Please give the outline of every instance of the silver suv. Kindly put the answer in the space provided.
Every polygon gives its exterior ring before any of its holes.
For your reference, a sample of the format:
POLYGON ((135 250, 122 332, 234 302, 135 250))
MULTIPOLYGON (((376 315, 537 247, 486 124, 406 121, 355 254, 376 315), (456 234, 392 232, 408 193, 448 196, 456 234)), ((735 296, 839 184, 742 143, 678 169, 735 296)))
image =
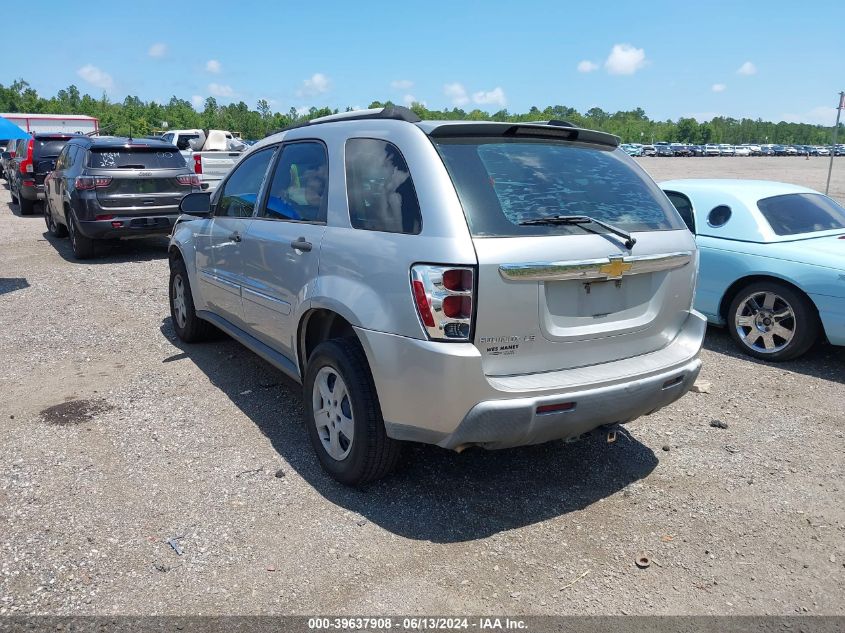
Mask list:
POLYGON ((356 485, 384 476, 396 465, 402 440, 429 443, 459 451, 469 446, 502 448, 576 437, 600 426, 627 422, 674 402, 690 388, 698 373, 705 320, 691 308, 698 263, 695 241, 666 197, 609 134, 575 128, 562 121, 520 123, 423 121, 403 107, 338 114, 284 130, 259 142, 245 154, 215 192, 186 195, 170 243, 170 304, 174 331, 186 342, 199 341, 215 325, 303 385, 307 431, 320 462, 340 482, 356 485))

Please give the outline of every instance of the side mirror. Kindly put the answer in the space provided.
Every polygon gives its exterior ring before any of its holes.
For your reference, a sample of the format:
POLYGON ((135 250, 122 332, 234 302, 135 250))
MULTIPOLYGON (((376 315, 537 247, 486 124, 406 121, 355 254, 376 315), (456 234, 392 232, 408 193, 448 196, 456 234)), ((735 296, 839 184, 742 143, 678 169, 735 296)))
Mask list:
POLYGON ((207 217, 211 215, 211 204, 210 202, 211 194, 207 192, 192 192, 184 196, 181 200, 179 206, 180 212, 184 214, 200 217, 207 217))

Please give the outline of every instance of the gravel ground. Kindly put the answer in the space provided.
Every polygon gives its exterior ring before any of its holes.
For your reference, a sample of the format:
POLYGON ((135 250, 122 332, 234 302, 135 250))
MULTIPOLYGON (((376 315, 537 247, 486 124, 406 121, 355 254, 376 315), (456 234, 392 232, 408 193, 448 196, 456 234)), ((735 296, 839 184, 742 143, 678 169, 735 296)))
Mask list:
MULTIPOLYGON (((723 331, 708 333, 701 379, 712 384, 709 393, 692 393, 657 414, 633 422, 614 445, 597 436, 575 444, 558 443, 497 452, 470 450, 459 455, 432 447, 410 446, 399 473, 360 491, 335 485, 318 467, 300 420, 302 406, 298 388, 253 354, 229 339, 188 347, 174 340, 166 302, 166 240, 151 240, 118 247, 85 264, 73 261, 67 241, 47 238, 42 216, 21 217, 4 187, 0 189, 0 613, 99 614, 375 614, 379 613, 636 614, 845 614, 845 533, 843 441, 845 416, 845 351, 822 346, 800 361, 768 366, 737 355, 723 331), (647 570, 634 565, 641 551, 652 558, 647 570)), ((819 187, 827 171, 823 159, 645 159, 641 162, 656 177, 743 175, 797 181, 819 187)), ((837 167, 835 193, 845 195, 845 163, 837 167)))

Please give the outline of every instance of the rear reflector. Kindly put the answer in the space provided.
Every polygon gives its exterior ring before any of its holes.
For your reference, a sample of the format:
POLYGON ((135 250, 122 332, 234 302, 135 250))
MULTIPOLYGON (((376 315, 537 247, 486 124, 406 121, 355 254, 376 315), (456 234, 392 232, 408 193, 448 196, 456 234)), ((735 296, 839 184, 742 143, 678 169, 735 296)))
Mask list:
POLYGON ((574 402, 568 402, 564 403, 554 404, 538 406, 536 409, 536 414, 544 414, 560 412, 573 410, 577 404, 574 402))
POLYGON ((112 220, 111 225, 113 228, 122 228, 123 226, 123 222, 121 221, 113 221, 112 220))
POLYGON ((27 179, 22 181, 22 185, 25 186, 32 187, 36 185, 36 184, 35 180, 27 179))
POLYGON ((111 220, 116 216, 112 215, 99 215, 95 216, 95 221, 104 221, 111 220))

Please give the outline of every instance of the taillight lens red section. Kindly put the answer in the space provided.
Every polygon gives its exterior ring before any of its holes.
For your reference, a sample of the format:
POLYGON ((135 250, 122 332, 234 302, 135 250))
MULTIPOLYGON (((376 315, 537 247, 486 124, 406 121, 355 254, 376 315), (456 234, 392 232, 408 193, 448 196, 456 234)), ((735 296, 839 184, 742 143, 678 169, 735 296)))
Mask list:
POLYGON ((193 155, 194 163, 194 172, 197 174, 203 174, 202 165, 202 157, 199 155, 193 155))
POLYGON ((427 297, 425 286, 421 280, 414 280, 412 284, 415 302, 421 319, 426 327, 434 328, 435 324, 430 304, 427 297))
POLYGON ((200 178, 196 175, 184 175, 182 176, 178 176, 177 180, 180 185, 185 186, 200 187, 200 178))
POLYGON ((455 341, 466 341, 470 340, 474 301, 474 269, 466 266, 419 265, 411 267, 411 286, 415 304, 422 324, 430 340, 455 341))
POLYGON ((19 171, 23 174, 28 173, 32 173, 34 170, 33 160, 34 140, 30 139, 27 143, 26 153, 26 157, 19 163, 19 171))
POLYGON ((95 220, 100 221, 105 221, 112 220, 115 216, 112 214, 108 214, 106 215, 99 215, 95 216, 95 220))

